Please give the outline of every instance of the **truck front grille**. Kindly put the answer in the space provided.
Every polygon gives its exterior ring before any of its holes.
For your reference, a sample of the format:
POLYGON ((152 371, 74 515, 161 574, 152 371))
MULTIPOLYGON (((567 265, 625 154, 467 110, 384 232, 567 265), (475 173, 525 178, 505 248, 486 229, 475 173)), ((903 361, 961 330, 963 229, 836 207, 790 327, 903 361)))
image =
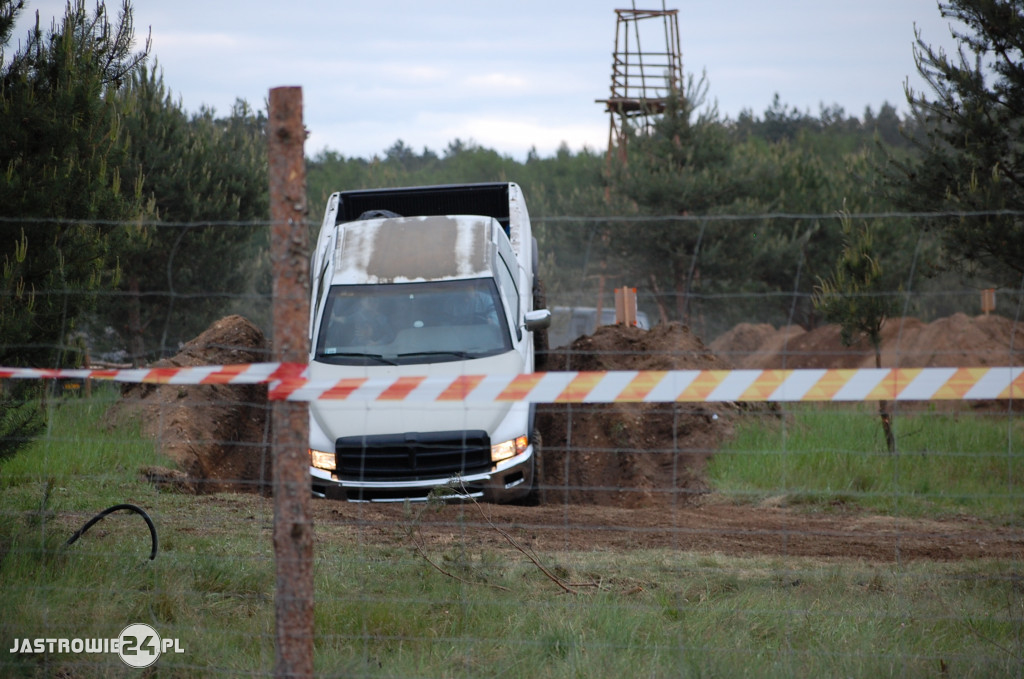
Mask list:
POLYGON ((409 480, 430 479, 475 473, 488 470, 491 464, 490 438, 485 431, 447 431, 443 432, 412 432, 403 434, 342 437, 336 440, 337 473, 342 479, 366 481, 409 480))

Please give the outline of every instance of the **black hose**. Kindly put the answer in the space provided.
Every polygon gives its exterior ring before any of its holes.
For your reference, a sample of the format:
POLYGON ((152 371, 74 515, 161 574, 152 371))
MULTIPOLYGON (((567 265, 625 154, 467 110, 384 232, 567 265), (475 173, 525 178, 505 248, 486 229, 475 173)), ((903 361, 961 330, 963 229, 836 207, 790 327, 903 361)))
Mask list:
POLYGON ((66 541, 65 547, 70 546, 92 526, 113 512, 120 510, 129 510, 141 515, 148 525, 151 534, 152 544, 152 548, 150 556, 150 560, 154 560, 158 549, 158 540, 155 525, 147 513, 142 509, 137 506, 131 504, 123 503, 107 508, 92 518, 66 541))

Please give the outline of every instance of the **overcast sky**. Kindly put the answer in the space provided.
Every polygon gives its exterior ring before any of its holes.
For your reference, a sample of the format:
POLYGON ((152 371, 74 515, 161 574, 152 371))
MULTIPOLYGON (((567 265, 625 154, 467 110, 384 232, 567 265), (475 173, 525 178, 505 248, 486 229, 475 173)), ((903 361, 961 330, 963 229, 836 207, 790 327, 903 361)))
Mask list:
MULTIPOLYGON (((604 152, 608 139, 609 116, 595 100, 609 95, 612 54, 615 48, 616 8, 662 9, 661 0, 518 0, 509 3, 486 0, 244 0, 133 0, 138 42, 152 30, 152 53, 168 87, 190 112, 205 104, 225 115, 238 97, 262 109, 271 87, 302 86, 308 156, 327 148, 346 156, 373 157, 400 139, 419 153, 425 146, 440 154, 457 138, 521 159, 533 147, 542 156, 552 155, 563 141, 575 152, 584 147, 604 152)), ((839 105, 856 117, 887 102, 905 112, 904 81, 920 89, 912 52, 915 24, 927 43, 950 50, 956 45, 933 0, 671 0, 665 6, 677 10, 684 72, 707 76, 710 96, 723 116, 734 118, 745 108, 761 116, 777 92, 785 104, 816 115, 822 105, 839 105)), ((62 15, 66 0, 27 0, 26 20, 38 10, 46 27, 52 16, 62 15)), ((111 10, 120 7, 119 0, 107 0, 111 10)), ((25 30, 14 33, 15 44, 25 30)))

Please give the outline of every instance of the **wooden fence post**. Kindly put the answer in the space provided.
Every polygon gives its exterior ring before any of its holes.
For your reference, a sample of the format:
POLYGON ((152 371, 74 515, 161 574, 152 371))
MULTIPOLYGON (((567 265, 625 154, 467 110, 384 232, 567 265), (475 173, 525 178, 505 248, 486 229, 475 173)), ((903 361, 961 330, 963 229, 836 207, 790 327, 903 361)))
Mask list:
MULTIPOLYGON (((274 524, 273 536, 276 570, 275 619, 276 677, 313 677, 313 532, 308 452, 308 417, 307 404, 278 401, 272 405, 274 524)), ((309 303, 308 249, 304 148, 305 133, 302 115, 302 91, 298 86, 270 89, 268 138, 273 288, 273 344, 275 361, 304 364, 307 359, 306 337, 309 303)))

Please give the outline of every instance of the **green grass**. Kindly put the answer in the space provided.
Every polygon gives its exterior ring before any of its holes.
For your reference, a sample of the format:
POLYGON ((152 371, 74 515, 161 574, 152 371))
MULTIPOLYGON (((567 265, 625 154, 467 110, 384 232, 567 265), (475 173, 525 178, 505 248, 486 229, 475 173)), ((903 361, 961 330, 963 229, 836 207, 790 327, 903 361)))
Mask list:
POLYGON ((826 507, 851 503, 876 512, 913 517, 963 513, 1013 524, 1024 524, 1024 418, 965 411, 958 413, 929 411, 895 415, 894 424, 897 448, 895 455, 886 451, 879 415, 866 406, 837 408, 833 406, 809 405, 796 407, 781 417, 740 419, 736 436, 713 458, 707 472, 716 491, 752 501, 776 496, 792 504, 826 507))
POLYGON ((50 510, 63 511, 79 509, 87 510, 95 504, 123 502, 125 490, 148 490, 136 482, 140 466, 157 464, 170 465, 169 461, 158 456, 153 442, 142 437, 136 422, 120 428, 109 426, 104 420, 104 415, 117 398, 116 389, 101 386, 91 398, 58 398, 50 401, 47 428, 35 443, 11 459, 0 461, 0 489, 7 498, 20 498, 26 489, 42 483, 51 487, 48 503, 50 510))
MULTIPOLYGON (((354 523, 320 522, 315 531, 315 665, 318 676, 371 677, 937 677, 1019 677, 1024 671, 1024 577, 1020 560, 889 565, 782 557, 737 558, 672 550, 562 552, 539 555, 572 582, 601 582, 566 595, 514 549, 485 546, 457 534, 450 545, 430 547, 431 558, 464 581, 443 575, 414 552, 401 525, 377 536, 354 523)), ((151 676, 269 676, 274 668, 274 572, 271 500, 250 495, 190 496, 158 491, 139 478, 139 466, 165 463, 134 428, 109 430, 99 421, 110 397, 68 400, 53 412, 47 436, 0 467, 0 638, 0 676, 139 677, 115 656, 9 654, 16 637, 115 637, 128 622, 147 622, 166 638, 178 638, 186 653, 161 657, 151 676), (140 516, 113 514, 68 548, 63 541, 96 511, 125 500, 147 508, 160 528, 161 551, 156 560, 148 561, 149 536, 140 516)), ((758 434, 775 446, 769 460, 791 455, 797 430, 825 432, 820 419, 846 414, 810 410, 784 425, 742 427, 736 445, 758 434)), ((787 456, 785 490, 814 488, 837 472, 809 459, 800 466, 787 456)), ((724 458, 753 463, 753 454, 741 446, 724 458)), ((873 503, 874 494, 837 489, 857 502, 873 503)), ((778 479, 748 492, 780 492, 778 479)), ((842 449, 842 436, 818 449, 842 449)), ((925 495, 934 504, 938 486, 925 495)))
MULTIPOLYGON (((788 561, 784 577, 764 560, 723 559, 710 565, 698 557, 645 551, 623 558, 586 556, 587 567, 610 573, 646 576, 641 589, 612 587, 579 597, 557 596, 539 582, 515 576, 515 593, 493 594, 462 587, 424 572, 415 561, 404 565, 413 590, 362 600, 331 600, 324 605, 337 617, 317 616, 321 666, 357 676, 379 666, 381 676, 510 676, 522 677, 721 676, 865 676, 879 672, 909 676, 937 676, 941 661, 963 676, 985 665, 995 674, 1013 674, 1014 659, 991 646, 987 649, 961 618, 950 616, 950 602, 985 610, 1003 589, 983 570, 908 569, 902 572, 788 561), (986 583, 969 594, 960 590, 958 576, 986 583), (652 579, 651 563, 672 564, 652 579)), ((1020 652, 1019 621, 1015 624, 1004 606, 984 613, 993 640, 1012 638, 1020 652)))

